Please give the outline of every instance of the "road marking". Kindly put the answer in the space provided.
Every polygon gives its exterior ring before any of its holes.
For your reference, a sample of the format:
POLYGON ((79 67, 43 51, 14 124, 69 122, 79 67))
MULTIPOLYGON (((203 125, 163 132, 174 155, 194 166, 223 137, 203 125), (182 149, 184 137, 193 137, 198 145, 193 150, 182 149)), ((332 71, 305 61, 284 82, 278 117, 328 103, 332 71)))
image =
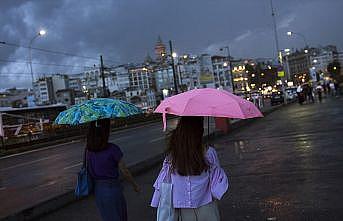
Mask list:
POLYGON ((39 188, 40 187, 44 187, 56 184, 56 181, 52 181, 48 182, 48 183, 37 186, 39 188))
POLYGON ((52 146, 44 147, 46 148, 41 148, 33 150, 23 152, 19 153, 6 156, 2 157, 0 157, 0 160, 9 158, 17 156, 19 156, 31 153, 42 151, 54 148, 60 146, 71 144, 73 143, 80 142, 80 140, 74 140, 76 141, 66 142, 68 143, 57 144, 52 146))
POLYGON ((55 158, 61 154, 57 154, 57 155, 46 157, 41 158, 36 160, 23 163, 14 165, 15 166, 12 166, 5 168, 0 169, 0 171, 5 171, 15 168, 19 167, 24 166, 35 163, 46 160, 50 159, 55 158))
POLYGON ((111 138, 110 141, 112 141, 112 142, 125 139, 132 138, 132 135, 128 135, 130 136, 122 136, 115 138, 111 138))
POLYGON ((149 143, 151 143, 161 140, 165 139, 164 135, 163 137, 156 138, 149 141, 149 143))
POLYGON ((65 170, 76 167, 82 165, 82 162, 66 167, 62 168, 65 170))

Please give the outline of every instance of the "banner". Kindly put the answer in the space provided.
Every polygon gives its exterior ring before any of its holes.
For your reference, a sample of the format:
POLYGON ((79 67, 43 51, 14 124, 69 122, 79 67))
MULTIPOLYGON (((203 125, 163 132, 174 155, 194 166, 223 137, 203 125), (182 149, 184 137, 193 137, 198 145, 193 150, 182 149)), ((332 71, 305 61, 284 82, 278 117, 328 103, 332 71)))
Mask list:
POLYGON ((214 83, 212 82, 214 82, 214 78, 212 73, 211 73, 209 69, 203 69, 202 71, 201 69, 200 78, 199 76, 200 84, 214 83))
POLYGON ((285 71, 278 71, 278 77, 285 77, 285 71))

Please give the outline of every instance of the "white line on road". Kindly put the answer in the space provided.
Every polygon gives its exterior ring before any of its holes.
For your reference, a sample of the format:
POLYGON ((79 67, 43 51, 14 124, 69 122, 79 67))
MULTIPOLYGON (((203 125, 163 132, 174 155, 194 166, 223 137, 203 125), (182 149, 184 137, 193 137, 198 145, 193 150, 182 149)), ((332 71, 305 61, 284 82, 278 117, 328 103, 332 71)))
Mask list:
POLYGON ((125 139, 132 138, 132 135, 128 135, 130 136, 122 136, 115 138, 111 138, 110 141, 112 141, 112 142, 125 139))
POLYGON ((56 181, 52 181, 48 182, 48 183, 37 186, 38 187, 44 187, 56 184, 56 181))
POLYGON ((76 140, 74 141, 73 141, 65 143, 55 145, 46 147, 45 148, 41 148, 33 150, 23 152, 15 154, 9 155, 8 156, 0 157, 0 160, 9 158, 13 157, 27 154, 37 152, 46 150, 54 148, 60 146, 62 146, 78 142, 81 140, 76 140))
POLYGON ((66 167, 62 168, 65 170, 76 167, 82 165, 82 162, 66 167))
POLYGON ((12 166, 5 168, 0 169, 0 171, 5 171, 15 168, 19 167, 24 166, 35 163, 46 160, 50 159, 55 158, 61 154, 57 154, 52 156, 46 157, 44 157, 36 160, 23 163, 14 165, 15 166, 12 166))
POLYGON ((165 139, 164 135, 163 137, 156 138, 149 141, 149 143, 157 142, 157 141, 165 139))

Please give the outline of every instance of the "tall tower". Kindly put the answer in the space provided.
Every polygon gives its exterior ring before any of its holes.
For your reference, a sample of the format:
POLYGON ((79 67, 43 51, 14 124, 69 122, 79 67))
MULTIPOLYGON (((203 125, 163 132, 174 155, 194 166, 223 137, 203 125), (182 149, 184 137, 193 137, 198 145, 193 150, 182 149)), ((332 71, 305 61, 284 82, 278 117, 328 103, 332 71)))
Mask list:
POLYGON ((164 43, 163 43, 161 38, 159 35, 158 38, 157 42, 155 46, 155 52, 156 60, 159 61, 163 61, 166 57, 167 56, 166 51, 166 47, 164 43))

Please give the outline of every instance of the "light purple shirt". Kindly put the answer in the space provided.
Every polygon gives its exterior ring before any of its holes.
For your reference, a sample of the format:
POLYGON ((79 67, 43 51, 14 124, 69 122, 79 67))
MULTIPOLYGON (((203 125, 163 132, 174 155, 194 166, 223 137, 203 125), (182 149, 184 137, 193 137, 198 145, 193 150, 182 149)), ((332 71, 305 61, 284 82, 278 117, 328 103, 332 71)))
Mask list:
MULTIPOLYGON (((174 208, 197 208, 201 206, 205 205, 211 202, 215 199, 220 200, 228 188, 228 179, 224 171, 220 166, 218 158, 215 149, 210 146, 206 154, 206 158, 210 167, 208 171, 204 171, 201 175, 195 176, 182 176, 176 173, 171 173, 171 182, 173 185, 173 202, 174 208)), ((168 168, 170 167, 170 164, 165 158, 162 168, 158 177, 153 185, 155 189, 152 200, 151 205, 153 207, 158 207, 159 202, 160 198, 160 188, 161 184, 164 180, 167 175, 168 168)))

